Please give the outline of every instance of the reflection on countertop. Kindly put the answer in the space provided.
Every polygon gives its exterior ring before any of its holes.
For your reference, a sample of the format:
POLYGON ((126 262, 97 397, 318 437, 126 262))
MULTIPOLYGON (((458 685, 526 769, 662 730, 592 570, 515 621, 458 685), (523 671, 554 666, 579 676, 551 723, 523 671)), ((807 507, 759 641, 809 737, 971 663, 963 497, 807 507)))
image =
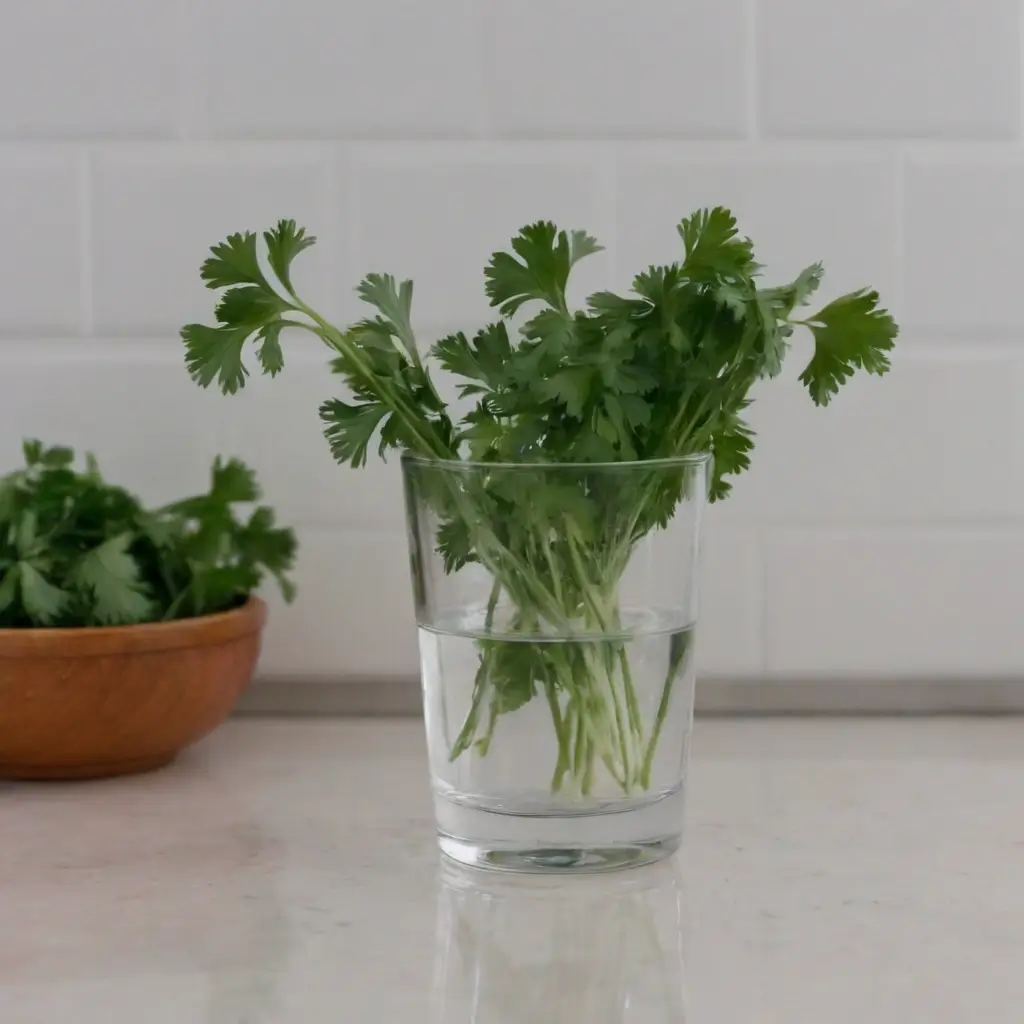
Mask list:
POLYGON ((484 872, 446 864, 441 867, 431 1024, 536 1024, 540 1022, 603 1021, 627 1024, 681 1024, 685 1023, 683 883, 678 864, 673 860, 635 871, 564 878, 484 872))
POLYGON ((434 839, 420 724, 408 721, 236 721, 163 773, 141 778, 65 786, 0 784, 0 1023, 5 1024, 472 1024, 902 1024, 1020 1024, 1024 993, 1020 959, 1024 941, 1024 724, 1015 719, 911 721, 701 721, 696 727, 687 836, 682 857, 646 869, 572 878, 482 873, 439 862, 434 839))

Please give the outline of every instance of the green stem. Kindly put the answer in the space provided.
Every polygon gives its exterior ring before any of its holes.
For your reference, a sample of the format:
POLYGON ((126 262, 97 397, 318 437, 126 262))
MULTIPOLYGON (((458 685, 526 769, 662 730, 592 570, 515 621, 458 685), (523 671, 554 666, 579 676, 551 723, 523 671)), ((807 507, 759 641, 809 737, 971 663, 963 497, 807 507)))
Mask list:
POLYGON ((585 761, 585 768, 581 784, 581 795, 585 797, 590 795, 593 786, 596 750, 592 741, 588 735, 587 742, 587 751, 585 761))
POLYGON ((620 644, 618 653, 624 684, 630 725, 638 742, 643 740, 643 724, 629 663, 627 651, 624 644, 620 644))
POLYGON ((443 459, 452 459, 457 456, 435 433, 429 420, 420 412, 406 402, 404 398, 366 364, 358 347, 347 340, 344 334, 300 300, 293 296, 297 309, 313 320, 315 327, 296 322, 296 326, 304 327, 320 337, 330 347, 346 358, 351 365, 353 373, 396 414, 415 443, 409 446, 423 454, 443 459))
MULTIPOLYGON (((470 709, 458 736, 449 754, 449 761, 453 762, 471 746, 477 730, 481 706, 490 678, 490 660, 492 647, 482 649, 480 662, 474 682, 474 689, 470 709)), ((486 609, 484 627, 485 633, 489 633, 492 627, 502 587, 501 582, 496 578, 493 582, 486 609)), ((494 716, 492 708, 492 718, 488 732, 493 736, 494 716)))
POLYGON ((624 719, 614 681, 614 671, 608 671, 608 659, 605 659, 608 688, 613 712, 615 729, 621 760, 623 783, 627 793, 632 782, 632 770, 628 744, 628 736, 624 723, 624 719))
POLYGON ((474 682, 474 688, 470 707, 459 734, 454 743, 449 754, 449 762, 454 762, 471 746, 476 733, 479 722, 479 717, 489 675, 486 666, 486 654, 481 656, 481 663, 474 682))
POLYGON ((496 726, 498 714, 498 704, 492 695, 489 711, 487 728, 484 736, 477 740, 475 745, 478 753, 482 757, 486 756, 493 738, 496 726))
POLYGON ((587 730, 586 726, 587 710, 582 704, 582 695, 577 695, 575 744, 574 745, 572 771, 575 778, 580 779, 583 774, 587 740, 587 730))
POLYGON ((561 788, 566 773, 568 769, 569 754, 568 747, 568 738, 566 734, 566 722, 568 722, 568 712, 564 721, 560 710, 557 693, 553 682, 548 677, 544 683, 544 687, 558 741, 558 754, 557 761, 551 784, 552 792, 558 792, 561 788))
POLYGON ((640 774, 640 784, 646 790, 650 785, 650 776, 658 742, 667 714, 676 678, 689 646, 689 635, 684 633, 677 636, 678 647, 670 661, 664 682, 655 721, 644 758, 640 774))

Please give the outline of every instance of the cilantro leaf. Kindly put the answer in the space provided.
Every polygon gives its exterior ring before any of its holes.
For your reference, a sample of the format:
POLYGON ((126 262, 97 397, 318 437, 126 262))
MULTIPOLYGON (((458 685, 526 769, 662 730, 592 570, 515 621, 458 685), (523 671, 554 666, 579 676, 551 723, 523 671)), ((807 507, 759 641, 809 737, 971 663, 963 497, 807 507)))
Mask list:
POLYGON ((112 625, 204 614, 238 605, 254 589, 265 571, 276 576, 287 599, 294 591, 286 575, 296 546, 292 531, 274 526, 271 510, 258 508, 244 525, 237 521, 231 509, 257 500, 260 492, 253 471, 237 460, 217 459, 212 466, 208 492, 148 511, 131 494, 104 481, 94 458, 86 457, 85 472, 76 472, 72 449, 25 442, 26 468, 0 477, 0 627, 112 625))
POLYGON ((0 585, 0 617, 12 606, 18 597, 19 571, 19 564, 15 562, 7 566, 0 585))
POLYGON ((382 421, 388 414, 387 406, 379 403, 350 404, 335 398, 324 402, 320 408, 320 416, 325 425, 324 432, 336 461, 343 463, 349 462, 357 468, 365 464, 369 445, 382 421))
POLYGON ((110 625, 145 621, 152 617, 153 605, 142 579, 139 566, 129 550, 134 539, 130 533, 123 533, 106 541, 84 554, 69 573, 68 580, 75 586, 88 590, 92 599, 92 613, 98 622, 110 625))
POLYGON ((242 349, 251 332, 247 330, 235 331, 225 328, 210 328, 200 324, 192 324, 184 327, 181 333, 186 349, 186 363, 189 374, 196 383, 206 388, 216 379, 225 394, 233 394, 243 387, 248 373, 242 361, 242 349))
MULTIPOLYGON (((248 372, 242 357, 246 343, 254 339, 262 372, 274 377, 284 365, 280 336, 285 327, 296 327, 315 334, 336 352, 331 366, 342 375, 354 394, 372 404, 383 403, 390 414, 381 432, 381 451, 403 443, 430 457, 451 457, 455 431, 443 402, 419 356, 411 326, 412 282, 397 285, 390 275, 368 275, 360 287, 360 295, 379 309, 383 316, 363 321, 343 332, 326 321, 294 294, 290 273, 292 260, 315 243, 294 221, 283 220, 262 236, 269 264, 284 290, 280 295, 261 270, 255 233, 236 234, 211 249, 212 256, 202 265, 201 276, 211 289, 229 288, 216 307, 217 328, 192 323, 181 329, 187 369, 195 382, 206 388, 216 380, 224 393, 231 394, 244 387, 248 372)), ((360 452, 358 443, 347 450, 360 452)), ((578 248, 586 243, 577 239, 578 248)))
POLYGON ((242 285, 225 291, 214 313, 221 326, 213 329, 200 324, 187 325, 181 332, 186 346, 186 365, 195 382, 206 388, 216 378, 225 394, 231 394, 242 388, 249 373, 241 360, 245 343, 252 337, 259 339, 258 358, 265 372, 273 376, 284 367, 279 338, 282 329, 290 323, 281 317, 290 307, 268 288, 255 285, 242 285))
POLYGON ((686 256, 683 266, 683 272, 692 278, 701 280, 750 274, 755 268, 752 243, 750 239, 739 237, 736 220, 732 213, 722 206, 698 211, 690 217, 682 220, 677 229, 683 241, 686 256))
POLYGON ((18 579, 20 583, 21 600, 29 616, 44 626, 53 624, 63 613, 69 602, 69 595, 63 590, 49 581, 29 562, 23 561, 18 564, 18 579))
POLYGON ((411 323, 411 306, 413 291, 413 283, 407 280, 398 285, 391 274, 370 274, 366 276, 357 289, 358 294, 364 301, 378 309, 386 320, 392 327, 394 333, 414 362, 419 362, 416 343, 411 323))
POLYGON ((569 258, 570 268, 586 256, 595 254, 604 250, 595 237, 582 230, 574 230, 569 233, 569 258))
POLYGON ((787 318, 796 307, 804 305, 819 286, 824 275, 824 269, 821 263, 816 263, 805 268, 791 284, 782 287, 764 290, 764 296, 775 305, 780 315, 787 318))
POLYGON ((211 472, 211 487, 209 501, 223 504, 252 502, 258 500, 261 493, 254 471, 239 459, 224 460, 219 456, 215 459, 211 472))
POLYGON ((22 445, 24 457, 26 464, 29 468, 41 462, 44 449, 43 443, 37 439, 25 439, 22 445))
POLYGON ((290 272, 292 262, 297 255, 317 242, 315 237, 306 235, 305 228, 297 226, 294 220, 281 219, 275 228, 264 232, 263 236, 267 249, 268 262, 280 281, 288 291, 292 291, 290 272))
POLYGON ((769 377, 776 377, 781 371, 790 331, 789 327, 780 323, 776 315, 775 307, 761 294, 755 297, 754 305, 759 319, 760 343, 763 359, 762 375, 769 377))
POLYGON ((566 368, 538 383, 538 391, 542 396, 563 404, 567 415, 576 419, 581 419, 588 401, 595 377, 593 369, 585 366, 566 368))
POLYGON ((229 505, 259 501, 261 493, 254 471, 239 459, 224 460, 218 456, 211 467, 209 493, 180 500, 168 506, 169 510, 182 515, 200 518, 221 518, 228 513, 229 505))
MULTIPOLYGON (((245 385, 248 371, 242 359, 246 342, 253 338, 257 343, 257 357, 264 372, 274 377, 284 367, 279 335, 286 326, 309 328, 304 322, 288 318, 298 307, 282 298, 266 279, 259 265, 256 233, 230 235, 225 242, 212 247, 212 255, 204 262, 200 274, 207 286, 213 289, 226 288, 214 310, 218 328, 195 323, 184 326, 180 333, 186 349, 186 366, 192 379, 202 387, 207 387, 216 380, 225 394, 234 394, 245 385)), ((283 285, 291 292, 290 265, 295 256, 316 242, 292 221, 281 220, 276 228, 264 233, 268 261, 283 285)))
POLYGON ((275 577, 285 601, 290 603, 295 597, 297 589, 285 573, 292 568, 297 552, 296 537, 291 530, 276 526, 273 511, 264 505, 255 510, 245 525, 237 532, 236 541, 238 551, 243 559, 255 565, 261 565, 275 577))
POLYGON ((745 421, 735 414, 727 415, 713 435, 711 449, 714 459, 709 487, 709 499, 713 502, 722 500, 728 496, 732 488, 732 484, 723 478, 746 471, 750 465, 750 454, 754 447, 754 433, 745 421))
POLYGON ((257 236, 252 232, 231 234, 225 241, 211 247, 211 255, 202 265, 200 272, 201 279, 211 288, 218 288, 232 285, 249 284, 265 286, 266 282, 259 267, 256 244, 257 236))
POLYGON ((455 375, 484 383, 491 390, 497 390, 506 379, 506 367, 512 356, 512 348, 505 322, 499 321, 480 330, 471 341, 461 332, 440 339, 433 347, 432 354, 445 370, 455 375))
MULTIPOLYGON (((429 351, 473 407, 455 420, 418 355, 411 320, 412 284, 381 273, 366 276, 358 292, 379 314, 340 330, 293 296, 294 307, 253 279, 248 236, 239 236, 214 252, 220 263, 206 277, 242 293, 225 295, 218 307, 221 352, 207 335, 187 335, 189 367, 200 384, 218 378, 227 391, 242 385, 244 342, 255 335, 264 372, 280 370, 279 333, 297 310, 332 351, 331 365, 351 391, 350 401, 332 400, 320 408, 328 441, 337 460, 360 467, 375 439, 381 454, 395 446, 419 457, 407 464, 409 484, 426 510, 434 547, 447 574, 475 562, 491 579, 491 595, 482 609, 484 633, 507 629, 523 642, 476 641, 480 656, 470 706, 448 756, 486 755, 500 717, 543 695, 548 702, 559 750, 551 789, 559 790, 567 778, 586 797, 602 764, 626 794, 648 786, 656 743, 675 672, 687 655, 687 642, 676 643, 657 721, 647 738, 622 647, 610 638, 618 626, 621 582, 639 543, 671 522, 681 501, 699 498, 693 464, 671 460, 699 453, 714 456, 707 483, 712 502, 728 496, 734 476, 749 468, 755 435, 743 418, 755 382, 780 373, 795 326, 809 327, 816 352, 801 377, 816 402, 823 405, 856 369, 884 373, 896 328, 872 292, 854 293, 804 320, 793 317, 822 281, 822 267, 813 263, 788 284, 759 288, 760 266, 730 211, 717 207, 697 211, 677 225, 683 251, 679 261, 642 270, 628 296, 597 291, 578 312, 567 305, 568 278, 575 263, 601 248, 591 236, 541 221, 526 225, 485 267, 485 291, 501 318, 480 331, 453 331, 429 351), (579 629, 608 647, 567 652, 529 638, 579 629), (426 471, 425 466, 467 458, 486 464, 486 471, 462 474, 426 471), (508 323, 531 301, 542 304, 521 325, 508 323), (620 474, 592 463, 623 463, 620 474)), ((244 573, 215 555, 241 528, 227 512, 216 529, 198 530, 189 557, 204 559, 187 594, 194 605, 247 584, 244 573)), ((262 540, 253 546, 268 566, 289 551, 262 540)), ((286 263, 303 246, 301 233, 291 224, 281 260, 286 263)))
POLYGON ((284 362, 283 353, 280 343, 280 334, 286 325, 283 321, 279 320, 265 326, 259 334, 261 340, 257 350, 257 357, 265 373, 273 377, 283 370, 284 362))
POLYGON ((513 315, 525 302, 539 300, 559 310, 566 311, 565 290, 571 268, 579 259, 602 250, 596 240, 584 232, 574 231, 571 236, 547 220, 523 227, 511 244, 516 256, 503 252, 494 253, 485 271, 486 291, 492 306, 498 306, 505 316, 513 315))
POLYGON ((898 329, 891 315, 878 305, 879 297, 877 292, 865 289, 837 299, 803 322, 813 332, 815 343, 814 354, 799 378, 817 405, 826 405, 858 367, 872 374, 884 374, 890 367, 888 354, 898 333, 898 329))
POLYGON ((441 556, 446 573, 450 574, 459 570, 467 564, 478 560, 474 550, 472 540, 468 526, 462 519, 452 518, 441 523, 436 532, 435 538, 438 552, 441 556))
POLYGON ((219 323, 235 329, 249 325, 252 331, 256 331, 266 323, 277 319, 282 311, 289 308, 277 295, 264 288, 254 285, 244 285, 231 288, 223 292, 220 300, 215 309, 215 317, 219 323))

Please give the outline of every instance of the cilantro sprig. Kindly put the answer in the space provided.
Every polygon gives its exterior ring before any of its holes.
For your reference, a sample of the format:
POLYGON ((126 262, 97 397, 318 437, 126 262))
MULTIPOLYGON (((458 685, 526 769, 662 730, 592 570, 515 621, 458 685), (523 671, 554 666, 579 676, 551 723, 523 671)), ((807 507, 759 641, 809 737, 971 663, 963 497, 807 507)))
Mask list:
MULTIPOLYGON (((614 488, 585 466, 621 463, 639 464, 710 452, 714 458, 709 497, 715 502, 729 495, 732 479, 749 467, 756 438, 745 417, 754 383, 779 374, 795 330, 810 331, 814 353, 799 377, 813 402, 826 406, 855 372, 886 373, 897 327, 873 290, 854 291, 809 314, 803 312, 822 280, 823 267, 812 263, 789 284, 764 286, 752 242, 740 234, 731 212, 716 206, 681 220, 679 260, 637 273, 630 293, 597 292, 582 309, 570 309, 566 290, 574 264, 601 249, 594 237, 543 221, 527 226, 484 268, 485 291, 498 316, 492 324, 441 338, 422 358, 412 325, 413 285, 382 274, 367 275, 357 293, 376 313, 342 330, 326 321, 300 299, 291 283, 291 261, 314 241, 292 221, 282 220, 259 241, 255 233, 235 234, 213 249, 200 274, 211 289, 223 290, 212 327, 193 323, 182 330, 189 372, 197 383, 235 393, 247 380, 243 352, 251 341, 263 371, 274 376, 283 366, 280 338, 286 327, 312 332, 327 345, 348 393, 320 407, 326 436, 337 461, 360 467, 374 443, 382 456, 394 448, 422 459, 585 467, 558 484, 545 472, 520 474, 514 487, 502 473, 447 489, 443 480, 426 495, 438 519, 436 543, 449 573, 471 562, 484 566, 493 579, 486 629, 500 600, 512 608, 512 629, 607 633, 618 619, 617 585, 636 545, 652 530, 667 523, 685 492, 682 482, 652 471, 639 487, 614 488), (457 416, 441 399, 430 376, 430 363, 455 378, 469 410, 457 416)), ((536 697, 548 700, 559 746, 553 789, 568 783, 587 794, 599 760, 625 792, 649 786, 650 766, 679 663, 673 662, 654 726, 643 728, 625 650, 606 644, 571 659, 544 645, 487 639, 479 641, 480 660, 470 712, 450 754, 454 760, 471 747, 486 753, 500 717, 536 697)))
POLYGON ((261 506, 242 517, 237 507, 252 505, 261 497, 253 472, 239 461, 214 462, 209 492, 149 511, 128 491, 104 482, 95 459, 88 455, 84 472, 75 471, 73 450, 65 447, 46 447, 35 440, 24 443, 25 467, 0 478, 0 628, 57 626, 64 627, 115 625, 183 618, 225 610, 243 602, 267 573, 275 577, 288 601, 295 593, 287 574, 294 562, 296 543, 292 531, 276 526, 271 509, 261 506))

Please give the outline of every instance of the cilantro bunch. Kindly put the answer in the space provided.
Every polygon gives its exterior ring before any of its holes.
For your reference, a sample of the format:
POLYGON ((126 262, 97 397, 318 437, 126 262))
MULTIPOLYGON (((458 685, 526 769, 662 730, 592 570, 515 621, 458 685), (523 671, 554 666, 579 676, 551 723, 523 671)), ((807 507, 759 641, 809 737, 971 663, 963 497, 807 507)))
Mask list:
POLYGON ((75 471, 73 450, 63 447, 46 447, 36 440, 24 442, 25 467, 0 478, 0 628, 105 626, 186 618, 226 610, 243 603, 268 572, 276 578, 289 601, 294 590, 286 575, 294 560, 296 544, 292 531, 275 526, 271 509, 259 506, 245 519, 236 515, 236 506, 255 503, 261 496, 253 473, 239 461, 214 462, 209 492, 149 511, 132 494, 103 480, 95 459, 88 454, 84 471, 75 471))
MULTIPOLYGON (((784 286, 763 286, 751 241, 741 236, 729 210, 700 210, 679 223, 680 260, 640 272, 627 295, 598 291, 581 310, 568 307, 567 284, 574 264, 601 248, 590 235, 541 222, 527 226, 485 267, 485 290, 499 317, 479 330, 442 337, 422 358, 411 324, 412 282, 368 274, 357 291, 375 313, 341 330, 303 302, 290 281, 291 262, 315 241, 288 219, 262 235, 237 233, 213 248, 200 273, 209 288, 222 291, 213 326, 191 324, 182 329, 188 369, 196 383, 234 393, 246 383, 245 346, 253 342, 261 369, 274 377, 283 367, 281 332, 288 326, 312 332, 326 344, 348 395, 325 402, 320 412, 336 460, 361 467, 373 443, 381 456, 395 448, 421 463, 524 464, 527 472, 510 485, 508 474, 416 473, 417 487, 439 522, 435 541, 448 573, 478 562, 493 579, 484 630, 494 629, 499 607, 507 630, 519 635, 614 636, 619 628, 618 584, 636 546, 648 533, 667 524, 686 491, 684 475, 653 471, 667 460, 704 453, 713 455, 710 500, 726 498, 734 476, 748 469, 755 436, 744 418, 754 383, 778 375, 795 329, 810 331, 815 348, 800 378, 814 403, 825 406, 855 371, 887 372, 897 326, 870 289, 848 293, 810 314, 801 312, 820 284, 824 269, 814 263, 784 286), (429 363, 456 378, 468 410, 460 414, 441 399, 431 377, 429 363), (610 464, 651 465, 651 471, 626 489, 602 481, 600 468, 610 464), (529 477, 532 465, 575 467, 558 480, 539 470, 529 477)), ((552 643, 509 643, 483 638, 471 709, 450 754, 453 760, 472 747, 486 754, 500 717, 541 696, 550 706, 559 752, 551 786, 590 793, 598 762, 625 793, 645 787, 681 658, 673 658, 654 724, 642 723, 624 643, 573 644, 571 656, 552 643)))

